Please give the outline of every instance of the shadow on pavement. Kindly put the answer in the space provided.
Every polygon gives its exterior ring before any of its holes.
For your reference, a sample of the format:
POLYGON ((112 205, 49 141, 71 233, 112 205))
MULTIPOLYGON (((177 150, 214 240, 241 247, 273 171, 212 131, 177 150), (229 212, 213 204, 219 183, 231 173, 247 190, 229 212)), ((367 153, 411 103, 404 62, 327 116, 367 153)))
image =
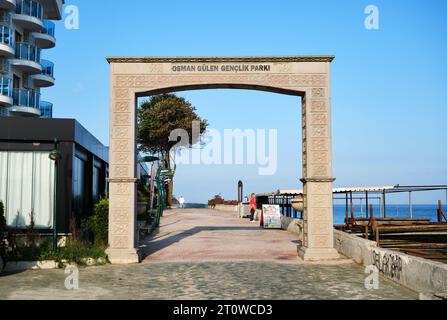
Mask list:
POLYGON ((141 242, 140 246, 141 256, 143 260, 150 255, 165 248, 186 238, 197 234, 201 232, 210 231, 259 231, 259 228, 248 227, 244 227, 230 226, 226 227, 212 226, 199 226, 193 228, 157 241, 157 232, 150 236, 141 242))

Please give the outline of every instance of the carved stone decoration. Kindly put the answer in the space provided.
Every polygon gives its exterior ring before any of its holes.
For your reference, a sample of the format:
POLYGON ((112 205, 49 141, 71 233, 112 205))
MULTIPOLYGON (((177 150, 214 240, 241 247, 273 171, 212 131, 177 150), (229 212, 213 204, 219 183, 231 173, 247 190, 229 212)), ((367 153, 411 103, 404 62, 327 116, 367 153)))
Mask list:
POLYGON ((124 127, 114 126, 112 129, 111 138, 114 139, 124 139, 128 138, 129 134, 129 127, 124 127))
POLYGON ((116 89, 115 96, 116 99, 129 99, 129 90, 127 89, 116 89))
POLYGON ((327 126, 321 125, 317 126, 315 125, 311 127, 311 137, 317 138, 328 137, 328 130, 327 126))
POLYGON ((306 260, 321 260, 338 258, 333 243, 332 170, 330 83, 329 66, 334 56, 292 56, 290 57, 113 57, 107 58, 111 66, 110 137, 110 195, 109 258, 112 263, 134 263, 139 261, 137 249, 138 245, 136 222, 136 135, 136 112, 135 107, 137 96, 149 95, 181 90, 207 88, 230 88, 262 90, 299 96, 302 98, 302 152, 304 195, 304 213, 303 245, 299 249, 300 256, 306 260))
POLYGON ((131 149, 130 148, 132 142, 129 140, 119 139, 121 140, 116 139, 112 139, 111 147, 111 151, 114 152, 127 152, 131 149))
POLYGON ((116 208, 113 210, 111 210, 110 216, 111 214, 111 219, 112 223, 119 222, 123 222, 123 221, 127 222, 129 218, 129 215, 126 208, 116 208))
POLYGON ((328 115, 325 113, 311 113, 311 125, 327 125, 328 121, 328 115))
POLYGON ((313 88, 312 91, 312 98, 324 98, 325 96, 325 88, 313 88))
POLYGON ((129 161, 130 161, 128 157, 127 153, 118 153, 118 152, 113 154, 114 160, 114 162, 118 165, 129 165, 129 161))
POLYGON ((111 247, 115 249, 127 249, 129 246, 129 237, 127 236, 113 236, 112 239, 111 243, 111 247))
POLYGON ((312 103, 311 112, 327 112, 326 103, 326 101, 324 100, 313 100, 312 103))
POLYGON ((130 111, 129 106, 130 108, 130 104, 129 101, 118 101, 120 102, 116 102, 115 107, 115 113, 129 113, 130 111))
POLYGON ((131 124, 131 118, 130 114, 116 114, 115 117, 115 125, 120 126, 130 126, 131 124))

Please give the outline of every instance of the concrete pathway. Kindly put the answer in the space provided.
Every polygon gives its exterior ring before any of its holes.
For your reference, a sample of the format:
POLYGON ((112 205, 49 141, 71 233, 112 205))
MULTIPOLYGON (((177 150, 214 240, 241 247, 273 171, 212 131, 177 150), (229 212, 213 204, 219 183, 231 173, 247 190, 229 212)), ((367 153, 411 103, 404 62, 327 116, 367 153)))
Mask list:
POLYGON ((288 232, 281 230, 265 230, 260 228, 258 223, 252 224, 246 219, 238 219, 235 213, 204 209, 187 209, 183 210, 172 210, 166 211, 161 223, 160 231, 143 241, 141 248, 145 259, 143 263, 217 261, 271 261, 283 263, 295 263, 299 260, 297 248, 299 241, 298 237, 288 232))
POLYGON ((146 257, 141 265, 108 265, 103 267, 83 268, 79 270, 79 290, 66 290, 65 285, 67 275, 61 270, 28 271, 19 273, 6 273, 0 277, 0 299, 30 299, 35 300, 70 299, 187 299, 246 299, 264 300, 287 299, 293 300, 312 299, 418 299, 417 294, 381 277, 379 290, 366 290, 364 269, 348 259, 342 259, 328 263, 306 263, 297 257, 298 238, 288 232, 279 230, 264 230, 253 224, 236 218, 234 213, 189 209, 167 211, 163 219, 160 231, 142 242, 142 249, 146 257))

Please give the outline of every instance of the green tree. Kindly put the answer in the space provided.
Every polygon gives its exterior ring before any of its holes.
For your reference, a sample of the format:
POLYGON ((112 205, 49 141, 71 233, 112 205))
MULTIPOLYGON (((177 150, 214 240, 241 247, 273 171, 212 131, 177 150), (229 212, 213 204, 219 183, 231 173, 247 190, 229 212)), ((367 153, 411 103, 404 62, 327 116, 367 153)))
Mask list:
POLYGON ((103 198, 94 206, 94 213, 92 216, 84 218, 81 224, 81 234, 84 241, 91 242, 96 245, 101 246, 106 246, 108 243, 108 232, 109 222, 108 218, 109 200, 108 198, 103 198))
MULTIPOLYGON (((163 161, 164 167, 175 173, 175 158, 171 156, 178 150, 173 150, 180 140, 180 136, 177 141, 170 141, 170 135, 176 130, 183 130, 187 133, 189 138, 188 145, 183 145, 183 147, 191 148, 195 144, 200 141, 200 137, 204 134, 208 125, 207 120, 201 118, 196 112, 196 108, 189 102, 185 99, 174 94, 163 94, 152 97, 141 104, 138 114, 138 140, 140 152, 141 151, 159 155, 163 161), (193 136, 193 122, 200 122, 200 132, 198 136, 193 136)), ((173 179, 167 184, 167 205, 171 207, 173 196, 173 179)))

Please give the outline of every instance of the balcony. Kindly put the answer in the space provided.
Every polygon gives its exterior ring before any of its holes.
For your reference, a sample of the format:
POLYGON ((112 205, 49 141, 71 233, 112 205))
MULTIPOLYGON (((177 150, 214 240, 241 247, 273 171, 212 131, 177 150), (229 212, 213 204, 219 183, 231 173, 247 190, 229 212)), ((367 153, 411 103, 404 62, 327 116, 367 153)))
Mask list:
POLYGON ((40 93, 33 90, 19 89, 13 89, 13 106, 9 109, 10 115, 33 117, 41 117, 40 102, 40 93))
POLYGON ((62 0, 40 0, 44 7, 46 17, 52 20, 60 20, 62 19, 63 7, 64 1, 62 0))
POLYGON ((52 118, 53 116, 53 104, 49 102, 41 101, 40 104, 41 117, 44 118, 52 118))
POLYGON ((35 87, 50 87, 54 85, 55 84, 54 71, 54 63, 50 61, 46 60, 41 60, 42 72, 41 74, 34 75, 31 77, 34 82, 35 87))
POLYGON ((15 58, 10 60, 10 65, 23 72, 30 74, 42 74, 42 67, 40 61, 41 49, 27 43, 15 43, 15 58))
POLYGON ((56 46, 55 32, 55 26, 54 22, 48 20, 44 20, 44 26, 42 32, 35 32, 31 34, 34 39, 35 44, 40 48, 44 49, 48 49, 53 48, 56 46))
POLYGON ((14 56, 14 33, 13 29, 5 25, 0 25, 0 57, 5 57, 9 58, 14 56))
POLYGON ((16 6, 16 0, 0 0, 0 9, 4 9, 10 11, 8 10, 13 10, 16 6))
POLYGON ((13 19, 17 25, 21 27, 26 30, 33 31, 37 32, 42 30, 43 26, 43 6, 39 2, 30 0, 17 1, 15 14, 13 15, 13 19))
POLYGON ((5 77, 0 77, 0 106, 7 107, 8 107, 12 106, 13 102, 13 97, 12 99, 13 93, 12 79, 5 77))

